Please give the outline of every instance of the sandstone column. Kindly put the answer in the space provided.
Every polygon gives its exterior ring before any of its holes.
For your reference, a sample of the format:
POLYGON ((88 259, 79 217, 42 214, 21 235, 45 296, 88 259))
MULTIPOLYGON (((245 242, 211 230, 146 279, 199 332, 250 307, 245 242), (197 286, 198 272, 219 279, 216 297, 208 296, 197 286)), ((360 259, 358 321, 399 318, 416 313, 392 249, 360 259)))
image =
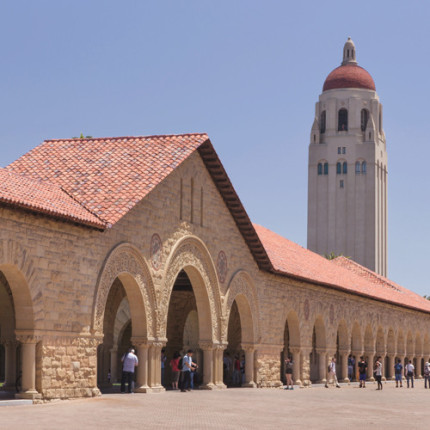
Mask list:
POLYGON ((165 390, 161 383, 161 350, 165 343, 155 341, 150 344, 149 355, 149 379, 150 383, 149 384, 152 392, 160 392, 165 390))
POLYGON ((417 356, 417 360, 416 373, 418 379, 423 379, 422 373, 423 374, 422 364, 422 360, 423 356, 422 355, 418 355, 420 356, 417 356))
POLYGON ((395 355, 394 353, 389 353, 388 356, 388 376, 388 380, 394 380, 395 378, 394 373, 395 355))
POLYGON ((374 369, 375 351, 371 351, 373 352, 368 352, 367 359, 368 363, 367 378, 369 381, 374 382, 375 380, 373 373, 374 369))
POLYGON ((214 347, 212 342, 200 342, 199 347, 203 352, 203 385, 200 387, 203 389, 212 389, 215 387, 214 380, 214 347))
POLYGON ((293 355, 293 383, 296 385, 301 386, 302 384, 301 379, 300 381, 301 365, 301 352, 300 348, 291 348, 291 351, 293 355))
POLYGON ((215 379, 215 383, 218 388, 226 388, 225 384, 223 382, 223 352, 225 349, 227 345, 223 344, 218 344, 215 346, 214 353, 214 359, 215 379))
POLYGON ((318 354, 319 377, 319 383, 320 383, 324 384, 329 382, 327 379, 327 372, 328 362, 327 353, 325 349, 323 348, 317 348, 316 350, 318 354))
POLYGON ((148 355, 149 346, 146 340, 140 340, 132 339, 132 343, 136 346, 137 350, 137 354, 139 362, 137 370, 137 378, 136 383, 135 392, 142 393, 146 393, 150 391, 148 383, 148 366, 149 362, 148 355))
POLYGON ((341 366, 341 378, 343 382, 349 383, 350 381, 348 377, 348 358, 349 352, 345 350, 341 351, 340 350, 341 361, 342 359, 341 366))
POLYGON ((301 373, 302 377, 301 378, 304 386, 311 386, 310 375, 310 356, 312 349, 312 348, 303 347, 301 353, 301 373))
POLYGON ((242 348, 245 352, 245 383, 241 385, 244 387, 253 388, 257 387, 256 386, 256 384, 254 380, 254 346, 250 344, 242 344, 242 348))
POLYGON ((20 335, 16 337, 21 344, 22 364, 22 373, 21 386, 22 384, 21 392, 16 395, 17 398, 21 398, 32 399, 40 397, 40 395, 36 389, 36 345, 40 339, 32 335, 20 335))
POLYGON ((12 339, 4 341, 5 353, 5 382, 3 386, 3 390, 11 391, 15 390, 15 385, 17 373, 16 370, 16 360, 17 342, 12 339))
POLYGON ((110 349, 110 362, 111 378, 111 382, 112 384, 116 382, 117 382, 117 378, 118 358, 118 352, 117 348, 114 348, 110 349))

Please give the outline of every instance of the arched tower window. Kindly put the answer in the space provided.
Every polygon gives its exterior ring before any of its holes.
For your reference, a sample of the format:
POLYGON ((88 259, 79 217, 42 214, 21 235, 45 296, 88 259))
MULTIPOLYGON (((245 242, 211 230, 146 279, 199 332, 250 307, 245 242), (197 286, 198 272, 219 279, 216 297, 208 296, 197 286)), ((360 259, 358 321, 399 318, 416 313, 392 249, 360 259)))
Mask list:
POLYGON ((355 164, 355 172, 356 174, 360 174, 361 172, 361 166, 359 161, 358 160, 355 164))
POLYGON ((347 131, 348 129, 348 113, 347 109, 343 108, 339 110, 338 115, 338 131, 347 131))
POLYGON ((336 174, 341 174, 342 172, 342 166, 341 162, 337 162, 336 165, 336 174))
POLYGON ((328 175, 328 164, 326 161, 324 164, 324 175, 328 175))
POLYGON ((347 163, 345 160, 343 163, 343 174, 347 174, 347 163))
POLYGON ((317 169, 318 175, 322 175, 323 171, 323 167, 322 163, 318 163, 317 169))
POLYGON ((320 132, 321 134, 325 133, 326 129, 326 111, 323 111, 320 116, 320 132))
POLYGON ((366 174, 367 170, 367 165, 366 161, 363 161, 362 164, 361 168, 361 172, 364 174, 366 174))
POLYGON ((362 109, 361 112, 361 130, 364 132, 366 129, 369 116, 369 113, 367 109, 362 109))

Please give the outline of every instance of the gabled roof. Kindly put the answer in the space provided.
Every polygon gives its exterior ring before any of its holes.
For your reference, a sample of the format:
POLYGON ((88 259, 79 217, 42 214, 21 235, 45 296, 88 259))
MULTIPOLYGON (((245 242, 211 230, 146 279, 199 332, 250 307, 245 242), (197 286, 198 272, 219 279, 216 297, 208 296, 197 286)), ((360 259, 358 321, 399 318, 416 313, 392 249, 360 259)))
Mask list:
POLYGON ((27 210, 39 212, 63 220, 80 223, 88 226, 102 229, 106 226, 102 221, 93 214, 78 203, 57 185, 44 181, 32 179, 0 168, 0 203, 16 207, 27 210))
MULTIPOLYGON (((207 135, 203 133, 194 134, 80 139, 67 139, 47 140, 5 168, 17 174, 40 181, 55 184, 68 194, 84 208, 92 213, 105 228, 113 226, 152 190, 195 151, 198 151, 223 199, 252 253, 260 269, 271 270, 271 264, 246 212, 230 181, 226 172, 207 135)), ((59 201, 57 207, 60 213, 68 213, 69 209, 59 201)), ((41 212, 37 206, 30 208, 41 212)))
POLYGON ((425 312, 430 312, 430 302, 417 294, 400 286, 351 260, 344 257, 340 257, 330 261, 323 257, 261 226, 253 224, 270 259, 275 273, 333 288, 354 294, 425 312))

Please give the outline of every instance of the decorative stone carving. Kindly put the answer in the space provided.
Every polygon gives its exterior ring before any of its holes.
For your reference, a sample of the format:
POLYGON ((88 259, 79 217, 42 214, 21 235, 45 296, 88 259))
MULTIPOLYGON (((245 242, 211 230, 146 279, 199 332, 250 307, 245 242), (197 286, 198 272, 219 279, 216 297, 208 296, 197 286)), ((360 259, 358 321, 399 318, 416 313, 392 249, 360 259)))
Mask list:
POLYGON ((146 318, 146 324, 147 332, 150 336, 156 329, 156 316, 157 304, 152 279, 150 273, 143 257, 139 251, 133 246, 129 244, 121 244, 114 249, 107 258, 99 278, 94 305, 93 320, 93 331, 102 333, 104 316, 108 294, 113 283, 118 276, 125 273, 130 274, 135 280, 143 297, 144 307, 142 318, 146 318))
POLYGON ((217 262, 217 271, 220 283, 224 283, 227 275, 228 268, 227 257, 224 251, 221 250, 218 255, 217 262))
POLYGON ((159 270, 160 267, 162 263, 162 242, 160 236, 156 233, 152 235, 150 246, 150 256, 151 264, 154 269, 155 270, 159 270))
MULTIPOLYGON (((199 275, 202 279, 209 302, 212 325, 212 340, 221 339, 221 326, 220 319, 222 314, 221 305, 220 291, 212 259, 201 241, 193 236, 189 236, 182 239, 174 248, 171 255, 168 260, 163 284, 164 286, 161 296, 161 301, 159 304, 160 317, 159 336, 165 336, 167 320, 168 309, 171 293, 177 276, 181 270, 185 270, 189 267, 197 271, 199 275)), ((199 286, 192 286, 194 288, 199 286)))
POLYGON ((309 301, 307 298, 304 303, 304 316, 307 321, 309 319, 310 309, 309 301))

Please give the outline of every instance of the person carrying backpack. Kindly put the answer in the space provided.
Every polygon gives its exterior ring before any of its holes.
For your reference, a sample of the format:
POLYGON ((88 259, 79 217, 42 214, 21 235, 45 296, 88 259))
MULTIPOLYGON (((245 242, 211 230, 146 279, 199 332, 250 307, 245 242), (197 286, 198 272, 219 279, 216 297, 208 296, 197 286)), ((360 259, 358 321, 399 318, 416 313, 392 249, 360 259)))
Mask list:
POLYGON ((396 384, 396 388, 398 388, 400 381, 400 386, 402 389, 402 374, 403 366, 400 359, 398 359, 396 364, 394 365, 395 377, 396 384))

